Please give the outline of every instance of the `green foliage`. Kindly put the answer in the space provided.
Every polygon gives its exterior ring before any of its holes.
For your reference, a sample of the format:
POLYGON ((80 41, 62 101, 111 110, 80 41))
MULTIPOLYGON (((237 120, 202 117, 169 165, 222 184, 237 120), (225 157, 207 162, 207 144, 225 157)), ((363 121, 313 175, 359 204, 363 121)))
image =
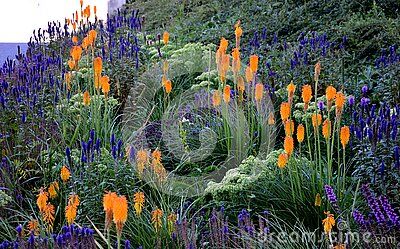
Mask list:
POLYGON ((0 190, 0 208, 5 206, 12 201, 12 198, 8 195, 2 190, 0 190))
POLYGON ((314 201, 317 183, 311 181, 311 162, 304 158, 294 157, 286 168, 280 172, 276 165, 278 155, 283 151, 278 150, 270 153, 265 160, 251 156, 242 163, 238 168, 228 171, 223 180, 219 183, 215 183, 211 182, 206 190, 207 196, 217 203, 224 203, 228 206, 238 210, 246 208, 260 212, 266 209, 274 211, 281 218, 285 217, 286 221, 299 219, 307 225, 313 224, 312 227, 318 227, 318 218, 322 211, 314 207, 314 201), (297 182, 301 184, 294 197, 292 194, 294 190, 292 185, 294 181, 292 178, 296 173, 299 178, 297 182), (300 173, 295 170, 301 169, 300 173))
POLYGON ((116 110, 119 104, 117 100, 112 97, 106 99, 104 95, 97 95, 91 96, 90 106, 84 106, 83 101, 83 93, 74 94, 70 99, 63 99, 56 108, 58 117, 64 139, 70 147, 78 138, 82 139, 87 138, 91 129, 93 129, 100 135, 103 140, 108 140, 112 132, 115 120, 116 110))
POLYGON ((255 0, 247 1, 218 1, 214 0, 202 1, 154 1, 131 0, 126 8, 138 8, 146 17, 146 27, 151 30, 156 29, 168 30, 180 42, 196 42, 217 43, 221 36, 233 38, 233 26, 238 20, 242 22, 246 39, 252 38, 248 34, 266 27, 268 37, 272 37, 275 32, 283 40, 294 41, 302 31, 324 30, 334 41, 338 41, 346 34, 349 38, 350 53, 355 55, 357 62, 366 59, 378 49, 395 43, 399 40, 398 15, 399 4, 394 1, 381 1, 365 0, 360 3, 348 0, 322 1, 268 1, 259 1, 255 0))

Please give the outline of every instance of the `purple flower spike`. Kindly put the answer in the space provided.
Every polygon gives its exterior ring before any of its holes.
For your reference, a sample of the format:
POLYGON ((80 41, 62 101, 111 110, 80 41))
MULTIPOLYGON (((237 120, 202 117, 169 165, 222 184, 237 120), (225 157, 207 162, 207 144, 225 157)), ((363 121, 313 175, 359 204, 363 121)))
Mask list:
POLYGON ((18 225, 16 228, 16 230, 18 234, 18 236, 21 236, 23 227, 21 226, 23 225, 18 225))
POLYGON ((368 205, 372 211, 375 218, 378 224, 379 225, 383 226, 385 223, 385 218, 382 212, 381 208, 377 199, 373 193, 371 191, 368 185, 364 184, 363 184, 361 188, 361 191, 364 196, 365 200, 367 201, 368 205))
POLYGON ((366 85, 365 84, 362 88, 362 93, 365 94, 366 94, 368 90, 368 86, 366 85))
POLYGON ((340 213, 340 211, 337 201, 338 203, 337 198, 332 187, 328 185, 326 185, 324 186, 326 195, 333 209, 336 213, 340 213))
POLYGON ((131 241, 127 240, 125 242, 125 249, 131 249, 130 242, 131 241))
POLYGON ((370 99, 365 97, 364 96, 361 100, 361 106, 363 107, 367 107, 365 106, 369 105, 370 101, 370 99))
POLYGON ((358 225, 362 227, 365 227, 367 224, 367 222, 363 214, 356 209, 352 212, 353 218, 358 225))
POLYGON ((392 225, 396 227, 400 227, 400 219, 398 215, 394 210, 389 201, 385 196, 380 196, 379 200, 381 204, 383 209, 388 217, 392 225))
POLYGON ((323 101, 319 101, 318 104, 318 106, 319 110, 323 111, 325 108, 324 102, 323 101))
POLYGON ((348 98, 348 102, 350 106, 353 106, 355 103, 355 97, 352 95, 351 94, 348 98))

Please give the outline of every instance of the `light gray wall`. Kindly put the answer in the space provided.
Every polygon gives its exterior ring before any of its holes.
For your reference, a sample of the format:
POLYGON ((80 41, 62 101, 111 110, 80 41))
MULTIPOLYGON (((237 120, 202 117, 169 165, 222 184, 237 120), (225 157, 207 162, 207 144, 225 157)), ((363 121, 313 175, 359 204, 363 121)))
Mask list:
POLYGON ((125 4, 126 0, 109 0, 108 3, 108 13, 110 14, 117 10, 119 8, 124 4, 125 4))

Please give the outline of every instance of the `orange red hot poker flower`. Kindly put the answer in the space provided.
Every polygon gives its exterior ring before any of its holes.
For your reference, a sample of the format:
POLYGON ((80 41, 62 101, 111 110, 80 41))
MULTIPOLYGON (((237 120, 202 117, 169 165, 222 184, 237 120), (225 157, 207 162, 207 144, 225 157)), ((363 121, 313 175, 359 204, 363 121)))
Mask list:
POLYGON ((323 122, 322 131, 322 133, 325 139, 329 139, 331 135, 331 121, 327 119, 323 122))
POLYGON ((326 89, 326 93, 327 105, 328 111, 329 111, 332 105, 332 101, 335 99, 336 95, 336 89, 332 86, 328 86, 326 89))
POLYGON ((113 216, 113 207, 114 201, 117 197, 116 193, 112 192, 107 192, 103 197, 103 206, 105 213, 105 229, 107 230, 110 228, 113 216))
POLYGON ((254 75, 250 67, 251 66, 247 66, 245 72, 245 76, 247 83, 251 82, 253 80, 254 76, 254 75))
POLYGON ((83 104, 86 106, 90 105, 90 95, 88 91, 85 91, 83 95, 83 104))
POLYGON ((319 114, 314 114, 316 113, 312 114, 312 124, 314 128, 315 128, 320 125, 321 125, 322 121, 322 115, 318 113, 319 114))
POLYGON ((296 85, 293 84, 293 81, 291 81, 291 83, 287 86, 288 98, 288 102, 291 104, 293 100, 294 93, 296 89, 296 85))
POLYGON ((118 237, 121 237, 123 227, 127 219, 128 215, 128 204, 127 200, 125 196, 119 196, 114 198, 114 201, 112 209, 113 211, 113 220, 116 226, 117 234, 118 237))
POLYGON ((258 59, 259 59, 257 55, 251 55, 250 58, 250 68, 253 74, 255 74, 257 72, 258 68, 258 59))
POLYGON ((306 111, 308 108, 309 103, 312 98, 312 89, 310 85, 304 85, 302 88, 302 99, 304 103, 304 110, 306 111))
POLYGON ((294 149, 294 142, 292 137, 286 136, 284 140, 284 149, 289 156, 293 153, 294 149))
POLYGON ((238 21, 235 25, 235 33, 236 43, 236 47, 238 48, 240 44, 240 38, 242 35, 243 31, 241 27, 240 26, 240 20, 238 20, 238 21))
POLYGON ((102 91, 107 99, 108 95, 108 94, 110 90, 109 77, 107 76, 102 76, 100 79, 100 84, 102 91))
POLYGON ((284 120, 284 125, 285 135, 288 136, 292 136, 294 132, 294 121, 292 120, 286 120, 285 122, 284 120))
POLYGON ((291 107, 290 109, 290 104, 287 102, 283 102, 280 107, 280 113, 282 121, 286 121, 290 117, 291 107))
POLYGON ((61 169, 60 175, 63 182, 67 182, 71 175, 69 169, 64 165, 61 169))
POLYGON ((335 100, 336 110, 336 115, 339 119, 340 118, 346 101, 346 97, 342 92, 338 92, 337 91, 335 100))
POLYGON ((283 169, 286 165, 288 161, 288 154, 284 153, 281 153, 278 157, 278 159, 277 164, 280 169, 283 169))
POLYGON ((157 208, 156 210, 152 211, 152 215, 151 220, 156 231, 157 232, 158 232, 162 225, 163 210, 157 208))
POLYGON ((145 197, 143 192, 138 192, 134 194, 134 207, 136 215, 139 216, 141 215, 143 207, 144 207, 145 197))
POLYGON ((212 97, 212 103, 214 107, 218 107, 221 103, 221 94, 219 90, 214 90, 212 97))
POLYGON ((42 188, 41 188, 37 197, 37 201, 36 202, 38 207, 41 212, 43 212, 43 211, 46 207, 48 199, 48 193, 42 188))
POLYGON ((343 126, 340 131, 340 140, 343 147, 344 150, 345 148, 348 143, 350 139, 350 130, 348 126, 343 126))
POLYGON ((227 84, 224 88, 223 99, 225 103, 229 103, 230 101, 230 86, 228 85, 227 84))
POLYGON ((49 185, 48 191, 50 199, 53 199, 57 197, 57 194, 59 190, 59 186, 57 181, 53 182, 49 185))
POLYGON ((101 74, 102 68, 102 58, 100 57, 96 57, 95 59, 94 57, 93 63, 94 73, 98 75, 101 74))
POLYGON ((297 128, 297 134, 296 132, 297 140, 300 144, 301 143, 304 141, 305 128, 304 127, 302 124, 299 124, 297 128))
POLYGON ((81 46, 73 46, 70 52, 70 54, 72 58, 75 62, 76 65, 78 63, 80 59, 82 54, 82 50, 81 46))
POLYGON ((72 40, 72 42, 76 45, 78 42, 78 37, 77 36, 73 36, 71 40, 72 40))
POLYGON ((238 73, 240 71, 241 65, 240 57, 240 53, 238 48, 234 48, 232 52, 232 59, 233 57, 232 66, 232 71, 236 73, 238 73))
POLYGON ((163 41, 164 45, 167 45, 169 41, 170 35, 166 30, 163 34, 163 41))
POLYGON ((172 90, 172 84, 171 80, 167 80, 164 82, 165 92, 168 94, 170 94, 172 90))
POLYGON ((263 96, 263 93, 264 89, 263 84, 259 83, 257 83, 255 87, 255 100, 258 102, 260 102, 263 96))
POLYGON ((93 47, 95 45, 95 41, 97 37, 97 31, 95 30, 90 30, 88 33, 88 44, 93 47))
POLYGON ((80 203, 79 196, 73 193, 69 196, 68 204, 65 209, 65 216, 68 224, 70 225, 74 222, 77 215, 77 209, 80 203))

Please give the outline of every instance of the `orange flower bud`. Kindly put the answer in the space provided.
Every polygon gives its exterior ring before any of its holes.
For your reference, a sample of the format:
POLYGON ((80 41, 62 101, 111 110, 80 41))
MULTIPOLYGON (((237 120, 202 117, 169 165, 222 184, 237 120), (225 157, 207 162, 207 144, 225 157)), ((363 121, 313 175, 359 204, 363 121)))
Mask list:
POLYGON ((249 83, 253 80, 254 76, 254 75, 249 65, 248 67, 247 65, 245 73, 246 81, 249 83))
POLYGON ((98 75, 100 75, 102 70, 102 58, 100 57, 96 57, 96 59, 95 57, 93 61, 94 69, 94 73, 98 75))
POLYGON ((299 124, 297 130, 297 140, 300 144, 301 143, 304 141, 305 129, 303 125, 301 124, 299 124))
POLYGON ((224 88, 224 90, 223 99, 225 103, 229 103, 230 101, 230 86, 228 85, 227 84, 224 88))
POLYGON ((292 120, 286 120, 285 122, 284 120, 284 124, 285 134, 287 136, 292 136, 294 132, 295 127, 294 125, 294 121, 292 120))
POLYGON ((326 97, 328 101, 332 101, 335 98, 336 94, 336 89, 332 86, 331 85, 327 87, 326 90, 326 97))
POLYGON ((166 93, 169 94, 172 90, 172 82, 170 80, 166 80, 165 83, 165 85, 164 85, 166 93))
POLYGON ((341 143, 343 147, 344 150, 349 141, 350 137, 350 130, 348 126, 343 126, 340 131, 340 137, 341 143))
POLYGON ((312 123, 314 128, 320 125, 321 125, 322 121, 322 117, 321 114, 317 113, 319 114, 314 114, 316 113, 312 114, 312 123))
POLYGON ((216 107, 220 105, 221 103, 221 95, 219 90, 214 90, 212 97, 212 103, 214 107, 216 107))
POLYGON ((163 41, 164 45, 167 45, 169 41, 170 34, 166 31, 163 33, 163 41))
POLYGON ((281 153, 278 157, 278 159, 277 164, 280 169, 283 169, 286 165, 288 161, 288 155, 285 153, 281 153))
POLYGON ((226 53, 226 51, 228 46, 228 42, 223 36, 220 41, 220 43, 219 50, 220 48, 222 53, 226 53))
POLYGON ((315 65, 314 74, 314 79, 316 82, 319 78, 321 70, 321 64, 319 60, 315 65))
POLYGON ((284 149, 289 156, 293 153, 294 149, 294 142, 292 137, 286 136, 284 140, 284 149))
POLYGON ((100 79, 100 83, 102 91, 106 97, 107 97, 110 90, 109 77, 107 76, 102 76, 100 79))
POLYGON ((331 121, 327 119, 323 122, 322 133, 325 139, 329 139, 331 135, 331 121))
POLYGON ((308 105, 310 101, 312 98, 312 89, 310 85, 304 85, 302 88, 302 98, 305 105, 304 106, 304 107, 305 112, 308 108, 308 105))
POLYGON ((87 106, 90 104, 90 96, 88 91, 85 91, 83 95, 83 103, 86 107, 87 106))
POLYGON ((289 118, 291 110, 290 105, 288 102, 283 102, 280 107, 280 113, 282 121, 286 121, 289 118))
POLYGON ((275 120, 274 115, 271 111, 271 113, 269 113, 268 122, 269 125, 274 125, 275 124, 275 120))
POLYGON ((258 59, 259 59, 257 55, 251 55, 250 58, 250 67, 252 72, 255 73, 257 72, 258 68, 258 59))
POLYGON ((244 81, 242 77, 240 76, 239 75, 238 80, 237 86, 239 91, 243 92, 245 89, 244 81))
POLYGON ((257 83, 255 87, 255 100, 258 102, 262 100, 264 87, 263 88, 263 84, 259 83, 257 83))
POLYGON ((336 108, 336 114, 339 116, 341 113, 344 107, 346 101, 346 97, 342 92, 338 92, 337 91, 335 100, 336 108))

